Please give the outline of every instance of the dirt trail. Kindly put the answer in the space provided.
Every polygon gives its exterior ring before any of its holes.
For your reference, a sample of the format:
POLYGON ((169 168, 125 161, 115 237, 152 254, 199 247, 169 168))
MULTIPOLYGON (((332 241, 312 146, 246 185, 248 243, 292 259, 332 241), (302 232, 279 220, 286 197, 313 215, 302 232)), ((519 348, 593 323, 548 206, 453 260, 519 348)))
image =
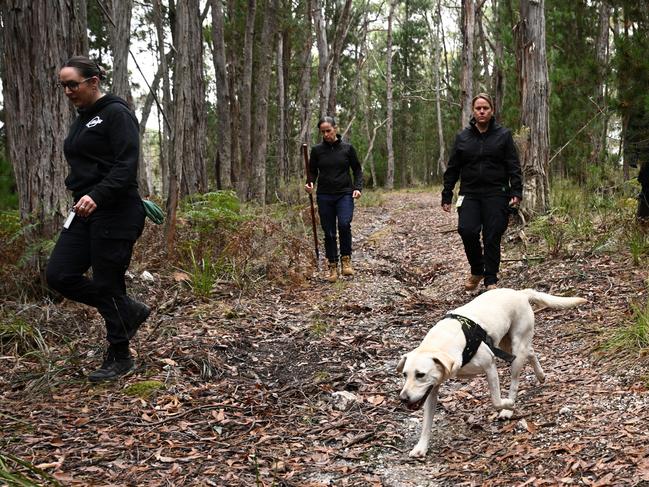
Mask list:
MULTIPOLYGON (((628 319, 628 302, 645 295, 646 271, 624 271, 624 257, 603 255, 529 266, 518 258, 520 244, 507 243, 501 285, 515 288, 532 287, 553 293, 580 295, 590 300, 582 309, 539 312, 534 344, 548 379, 542 387, 536 384, 530 367, 524 370, 514 419, 497 421, 483 376, 467 382, 453 381, 442 387, 428 456, 422 461, 410 460, 407 455, 418 437, 422 414, 405 411, 398 403, 399 379, 395 371, 398 356, 416 346, 431 325, 447 311, 471 299, 461 287, 467 269, 459 238, 454 230, 456 217, 438 209, 438 196, 418 191, 388 194, 380 207, 357 208, 354 220, 356 277, 330 285, 318 277, 296 291, 270 289, 252 296, 223 289, 208 303, 177 298, 162 304, 136 343, 141 366, 135 375, 115 386, 91 387, 76 375, 45 402, 37 404, 18 389, 3 394, 3 439, 3 448, 41 465, 68 485, 382 486, 649 485, 648 396, 646 386, 635 380, 646 373, 646 357, 625 373, 613 372, 591 354, 599 330, 628 319), (156 379, 165 387, 148 398, 129 397, 123 389, 139 381, 156 379)), ((502 388, 508 387, 504 364, 500 365, 502 388)), ((97 358, 81 358, 81 365, 90 368, 97 358)))

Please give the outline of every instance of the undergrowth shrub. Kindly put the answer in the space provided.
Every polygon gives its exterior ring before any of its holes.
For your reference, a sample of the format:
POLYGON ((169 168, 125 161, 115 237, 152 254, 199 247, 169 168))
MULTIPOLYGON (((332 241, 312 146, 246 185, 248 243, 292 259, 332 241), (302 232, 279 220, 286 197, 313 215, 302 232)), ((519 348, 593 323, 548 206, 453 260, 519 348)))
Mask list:
POLYGON ((254 285, 264 278, 278 285, 294 285, 303 282, 308 264, 308 239, 304 236, 303 207, 281 203, 263 206, 241 205, 234 192, 220 191, 201 195, 194 195, 181 203, 178 247, 179 261, 176 266, 189 275, 188 284, 196 296, 208 298, 217 284, 224 281, 243 289, 254 285))
POLYGON ((63 486, 56 479, 46 472, 29 462, 12 454, 0 451, 0 480, 2 480, 3 485, 29 487, 49 486, 56 487, 63 486))
POLYGON ((643 349, 649 348, 649 301, 643 305, 632 305, 633 316, 629 323, 615 330, 610 338, 604 343, 603 348, 606 350, 634 350, 639 351, 643 349))

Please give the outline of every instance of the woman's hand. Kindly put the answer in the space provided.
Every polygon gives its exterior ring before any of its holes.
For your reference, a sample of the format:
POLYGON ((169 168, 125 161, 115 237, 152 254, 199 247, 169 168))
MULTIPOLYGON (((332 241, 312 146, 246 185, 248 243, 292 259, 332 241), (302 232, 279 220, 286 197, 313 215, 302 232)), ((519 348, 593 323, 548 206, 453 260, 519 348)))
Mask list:
POLYGON ((447 203, 443 203, 442 206, 443 211, 448 212, 450 212, 451 208, 451 204, 447 203))
POLYGON ((96 210, 97 206, 93 199, 89 195, 85 195, 79 199, 73 208, 77 215, 84 217, 88 216, 96 210))
POLYGON ((510 199, 509 203, 509 207, 510 206, 514 207, 519 205, 521 201, 520 197, 514 196, 510 199))
POLYGON ((354 190, 352 194, 353 199, 357 199, 361 197, 361 191, 357 190, 354 190))
POLYGON ((306 184, 305 185, 305 191, 310 194, 312 193, 314 186, 313 182, 311 182, 306 184))

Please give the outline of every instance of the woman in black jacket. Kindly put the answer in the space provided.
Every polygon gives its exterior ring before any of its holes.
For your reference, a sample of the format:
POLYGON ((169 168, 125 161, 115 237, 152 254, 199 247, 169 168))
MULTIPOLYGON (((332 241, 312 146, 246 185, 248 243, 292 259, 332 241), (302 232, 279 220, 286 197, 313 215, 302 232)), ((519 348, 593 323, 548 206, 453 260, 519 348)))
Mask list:
POLYGON ((361 196, 363 181, 362 169, 354 148, 351 144, 344 142, 336 132, 336 125, 333 117, 325 116, 318 123, 318 128, 323 138, 322 142, 312 148, 310 155, 308 181, 305 188, 308 193, 313 192, 313 182, 317 180, 317 196, 318 210, 324 235, 326 257, 329 262, 329 270, 328 281, 335 282, 338 276, 338 248, 336 234, 337 229, 340 239, 341 275, 350 276, 354 274, 351 262, 352 240, 351 225, 354 207, 354 200, 361 196), (349 171, 353 172, 353 181, 349 171))
POLYGON ((134 370, 135 364, 129 349, 129 341, 150 314, 149 308, 127 296, 124 277, 130 261, 134 244, 144 228, 145 211, 138 192, 137 175, 139 152, 139 133, 137 120, 125 101, 118 97, 100 92, 100 82, 105 75, 97 64, 82 56, 75 56, 66 62, 59 74, 59 81, 67 96, 77 109, 79 115, 72 124, 64 144, 64 153, 70 168, 65 187, 73 193, 74 205, 49 260, 47 271, 48 284, 67 298, 96 308, 104 319, 107 332, 108 349, 103 363, 99 369, 89 374, 89 381, 113 380, 134 370), (92 278, 84 275, 92 267, 92 278))
POLYGON ((444 185, 442 193, 442 207, 445 212, 450 212, 454 186, 460 180, 459 196, 456 204, 459 214, 458 231, 462 239, 471 270, 471 274, 465 283, 465 291, 475 290, 483 279, 487 289, 496 288, 500 261, 500 242, 508 224, 509 208, 517 206, 522 198, 522 182, 520 165, 515 145, 510 130, 497 124, 494 117, 493 104, 489 95, 481 93, 472 99, 473 116, 468 127, 457 135, 444 176, 444 185), (479 240, 482 232, 482 244, 479 240))

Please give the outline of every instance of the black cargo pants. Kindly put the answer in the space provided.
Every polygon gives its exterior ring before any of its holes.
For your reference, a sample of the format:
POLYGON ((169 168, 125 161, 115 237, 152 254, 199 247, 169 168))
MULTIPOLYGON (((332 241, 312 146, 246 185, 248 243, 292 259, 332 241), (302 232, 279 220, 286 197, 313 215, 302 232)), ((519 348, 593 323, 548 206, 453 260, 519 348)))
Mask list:
POLYGON ((134 244, 144 228, 145 213, 140 198, 130 197, 116 207, 97 210, 87 217, 76 216, 68 229, 63 229, 48 262, 46 277, 49 286, 67 298, 96 308, 105 320, 108 342, 112 345, 123 343, 128 343, 127 326, 132 305, 126 293, 125 274, 130 262, 134 244), (85 275, 89 268, 93 269, 91 278, 85 275))
POLYGON ((499 269, 501 254, 501 239, 508 225, 509 215, 508 208, 509 196, 465 197, 459 209, 458 230, 463 242, 467 258, 471 267, 471 275, 485 275, 484 282, 485 286, 498 283, 497 276, 499 269), (480 239, 482 233, 482 245, 480 239))

